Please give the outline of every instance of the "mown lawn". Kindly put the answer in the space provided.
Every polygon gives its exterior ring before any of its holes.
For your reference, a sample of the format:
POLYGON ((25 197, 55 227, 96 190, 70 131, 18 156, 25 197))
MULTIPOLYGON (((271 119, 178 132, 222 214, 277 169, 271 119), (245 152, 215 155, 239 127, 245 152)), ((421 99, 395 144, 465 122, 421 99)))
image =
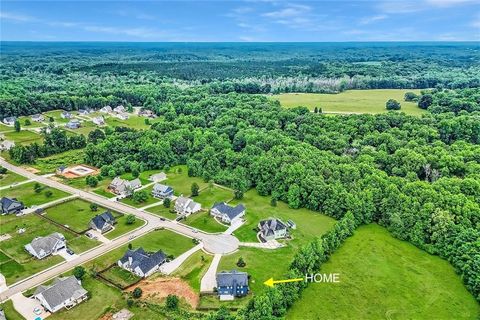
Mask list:
POLYGON ((102 273, 102 276, 115 283, 122 287, 126 287, 136 282, 141 278, 130 272, 118 266, 115 266, 102 273))
MULTIPOLYGON (((130 241, 134 249, 141 247, 146 251, 152 251, 152 252, 160 250, 164 251, 168 255, 172 255, 176 257, 193 247, 195 245, 191 239, 171 231, 164 229, 166 230, 159 230, 153 231, 139 238, 130 241)), ((93 266, 98 270, 104 269, 122 257, 128 248, 127 244, 122 246, 101 256, 93 261, 88 263, 89 266, 93 266)))
POLYGON ((15 309, 11 300, 6 301, 0 305, 0 309, 3 309, 6 319, 11 320, 24 320, 23 316, 18 313, 15 309))
POLYGON ((20 132, 12 131, 4 133, 6 139, 8 140, 12 140, 17 144, 27 145, 35 142, 40 143, 43 141, 43 137, 41 135, 31 131, 23 129, 20 132))
POLYGON ((146 211, 165 218, 172 220, 176 219, 177 215, 175 212, 170 212, 174 205, 174 203, 172 203, 170 208, 166 208, 163 204, 146 209, 146 211))
POLYGON ((115 225, 114 229, 104 234, 105 237, 109 239, 113 239, 123 234, 133 230, 143 225, 145 222, 137 217, 136 218, 134 223, 132 224, 128 224, 126 223, 126 219, 127 215, 126 215, 119 217, 116 219, 117 223, 115 225))
POLYGON ((173 276, 181 277, 183 279, 188 282, 188 283, 196 292, 200 292, 200 285, 201 279, 208 269, 212 260, 212 256, 207 254, 201 250, 196 252, 187 259, 173 274, 173 276))
POLYGON ((6 197, 14 197, 23 202, 25 206, 29 207, 33 205, 38 205, 53 201, 69 196, 69 194, 65 192, 46 186, 42 185, 42 190, 37 194, 34 189, 35 182, 29 182, 6 190, 2 190, 2 196, 4 192, 6 197), (47 197, 47 191, 51 191, 52 195, 47 197))
POLYGON ((436 256, 432 256, 408 243, 394 238, 383 227, 374 224, 360 227, 331 257, 321 268, 320 273, 340 273, 340 283, 332 284, 311 284, 302 294, 302 298, 296 302, 287 315, 287 319, 477 319, 480 312, 479 305, 463 285, 461 279, 456 275, 452 266, 446 261, 436 256))
POLYGON ((84 149, 79 149, 75 150, 71 150, 44 158, 37 159, 35 164, 30 166, 40 171, 40 174, 52 173, 56 171, 60 166, 68 166, 78 164, 82 164, 84 161, 84 149))
POLYGON ((210 209, 215 203, 220 202, 226 202, 233 199, 234 195, 232 191, 228 189, 222 188, 215 186, 211 187, 213 188, 207 187, 201 191, 200 191, 199 195, 193 198, 193 200, 201 204, 203 209, 210 209))
MULTIPOLYGON (((6 171, 8 172, 4 174, 0 174, 0 185, 3 186, 11 185, 11 184, 20 182, 26 180, 26 178, 13 172, 9 171, 6 171)), ((1 190, 2 194, 8 192, 5 190, 1 190)))
POLYGON ((322 108, 323 112, 356 113, 380 113, 387 112, 385 105, 389 99, 394 99, 401 103, 401 111, 413 115, 420 115, 426 112, 425 110, 418 108, 417 104, 413 102, 404 102, 404 96, 405 92, 414 92, 419 94, 421 90, 397 89, 374 89, 370 90, 351 90, 335 94, 294 93, 288 93, 271 96, 271 99, 280 101, 281 105, 287 108, 302 106, 308 107, 311 111, 316 107, 322 108))
POLYGON ((94 247, 99 244, 97 241, 91 240, 83 236, 78 236, 54 225, 34 214, 17 217, 12 215, 4 216, 0 216, 0 227, 2 234, 10 234, 12 238, 0 242, 0 249, 2 253, 10 257, 7 261, 2 255, 2 262, 0 266, 3 274, 6 278, 8 284, 18 281, 29 276, 58 263, 64 260, 59 256, 53 256, 40 260, 33 258, 23 247, 29 243, 36 237, 45 236, 54 232, 58 232, 63 234, 67 240, 67 244, 74 252, 79 253, 94 247), (24 227, 25 232, 20 234, 16 231, 24 227))
POLYGON ((154 197, 151 194, 153 187, 153 185, 152 185, 141 190, 139 190, 135 191, 138 192, 144 191, 146 192, 148 196, 146 201, 138 203, 134 201, 131 197, 123 198, 125 199, 119 200, 123 203, 130 205, 134 207, 139 208, 156 203, 161 201, 161 200, 154 197))
MULTIPOLYGON (((43 113, 46 122, 49 122, 49 117, 53 117, 55 121, 55 122, 59 123, 60 127, 63 124, 67 123, 71 119, 67 119, 61 118, 61 112, 62 114, 63 110, 54 110, 52 111, 45 112, 43 113)), ((72 114, 73 116, 73 111, 71 111, 72 114)))
POLYGON ((211 216, 210 216, 209 212, 203 211, 190 215, 181 222, 185 224, 206 232, 215 233, 220 233, 226 231, 227 227, 215 221, 215 219, 211 216))
POLYGON ((188 177, 188 169, 186 165, 180 165, 171 168, 167 173, 167 179, 162 182, 161 183, 172 187, 176 196, 182 195, 187 196, 191 195, 191 186, 195 181, 199 185, 200 189, 204 188, 208 185, 202 178, 196 177, 188 177))
POLYGON ((280 218, 285 223, 290 219, 294 221, 297 226, 296 230, 289 229, 294 239, 288 243, 297 246, 309 242, 315 237, 319 237, 331 228, 335 222, 335 220, 318 212, 312 211, 304 208, 298 209, 290 209, 286 203, 278 201, 276 207, 271 206, 269 197, 260 196, 254 188, 245 193, 243 199, 239 200, 233 200, 228 204, 235 205, 242 202, 246 208, 246 213, 245 215, 246 223, 233 233, 242 241, 247 242, 258 242, 256 228, 260 220, 272 217, 280 218))
MULTIPOLYGON (((46 216, 54 221, 63 225, 68 225, 73 231, 80 232, 84 230, 89 229, 89 225, 90 221, 95 215, 100 214, 108 210, 98 205, 98 211, 92 211, 90 208, 91 203, 80 199, 75 199, 46 209, 46 216)), ((115 217, 118 213, 112 212, 115 217)))

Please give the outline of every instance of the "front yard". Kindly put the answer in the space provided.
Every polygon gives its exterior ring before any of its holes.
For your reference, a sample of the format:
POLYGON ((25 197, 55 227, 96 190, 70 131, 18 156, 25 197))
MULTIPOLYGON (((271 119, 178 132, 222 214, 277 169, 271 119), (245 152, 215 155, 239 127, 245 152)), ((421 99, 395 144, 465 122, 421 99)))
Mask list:
POLYGON ((208 211, 200 211, 200 212, 192 214, 185 219, 180 222, 190 226, 206 232, 213 233, 220 233, 225 231, 228 227, 219 223, 210 215, 208 211))
MULTIPOLYGON (((0 182, 1 186, 6 186, 26 180, 26 178, 13 172, 9 171, 8 171, 4 174, 0 174, 0 182)), ((2 192, 2 194, 6 192, 5 189, 2 192)))
POLYGON ((59 190, 43 185, 41 185, 41 189, 39 193, 34 190, 35 182, 30 182, 25 184, 24 184, 11 188, 2 191, 2 195, 5 194, 4 196, 16 198, 24 203, 25 206, 29 207, 33 205, 40 205, 49 202, 53 201, 69 196, 69 194, 59 190), (49 190, 52 193, 49 196, 49 190))

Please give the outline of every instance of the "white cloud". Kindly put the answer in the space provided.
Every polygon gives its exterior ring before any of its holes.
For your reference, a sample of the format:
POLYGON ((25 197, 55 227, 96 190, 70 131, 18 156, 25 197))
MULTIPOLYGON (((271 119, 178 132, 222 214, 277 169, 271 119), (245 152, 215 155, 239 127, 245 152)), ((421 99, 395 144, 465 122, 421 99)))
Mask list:
POLYGON ((288 4, 287 7, 274 11, 269 12, 262 14, 262 16, 272 18, 286 18, 297 17, 305 14, 311 11, 311 7, 310 6, 294 4, 288 4))
POLYGON ((365 25, 373 23, 377 21, 383 20, 389 17, 385 14, 381 14, 379 15, 378 15, 367 17, 362 18, 359 22, 361 25, 365 25))
POLYGON ((39 21, 37 18, 25 15, 12 13, 10 12, 6 12, 2 11, 1 13, 0 11, 0 18, 2 19, 20 22, 35 22, 39 21))
POLYGON ((474 2, 473 0, 426 0, 427 3, 435 6, 444 7, 448 7, 456 5, 471 3, 475 3, 474 2))

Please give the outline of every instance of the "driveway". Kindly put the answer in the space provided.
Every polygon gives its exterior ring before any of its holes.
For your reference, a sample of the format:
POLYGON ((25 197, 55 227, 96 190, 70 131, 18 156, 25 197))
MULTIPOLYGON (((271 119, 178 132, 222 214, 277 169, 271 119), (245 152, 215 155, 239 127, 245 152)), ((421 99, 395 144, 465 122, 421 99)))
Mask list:
POLYGON ((66 250, 67 249, 62 249, 58 251, 57 250, 57 255, 61 256, 63 258, 67 261, 70 261, 75 259, 79 257, 78 256, 77 254, 70 255, 66 250))
POLYGON ((231 234, 243 225, 245 221, 242 219, 235 219, 234 223, 228 227, 228 229, 223 233, 226 234, 231 234))
POLYGON ((203 247, 203 243, 201 243, 187 251, 168 263, 163 264, 160 268, 160 272, 164 273, 164 274, 168 275, 172 273, 189 257, 194 253, 199 250, 203 247))
POLYGON ((200 292, 213 292, 215 287, 217 286, 216 277, 216 275, 219 263, 222 255, 220 254, 215 254, 214 258, 213 258, 212 262, 207 271, 201 280, 200 292))
POLYGON ((50 313, 44 310, 39 301, 33 298, 28 298, 24 296, 19 292, 11 297, 15 310, 23 316, 27 320, 39 318, 44 319, 50 315, 50 313), (33 312, 35 308, 39 308, 42 312, 42 313, 38 315, 33 312))
POLYGON ((280 248, 286 246, 275 240, 271 240, 264 243, 259 243, 255 242, 249 243, 243 242, 239 243, 240 246, 251 247, 266 249, 275 249, 280 248))

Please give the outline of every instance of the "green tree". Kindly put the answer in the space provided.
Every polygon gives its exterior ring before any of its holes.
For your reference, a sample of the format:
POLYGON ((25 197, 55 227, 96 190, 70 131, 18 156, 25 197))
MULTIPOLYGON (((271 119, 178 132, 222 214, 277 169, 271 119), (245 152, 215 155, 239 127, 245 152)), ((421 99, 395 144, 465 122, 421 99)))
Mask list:
POLYGON ((25 124, 25 126, 30 126, 31 124, 30 118, 29 120, 28 118, 24 120, 26 121, 24 122, 25 124))
POLYGON ((79 280, 82 280, 86 273, 86 271, 84 267, 80 266, 76 266, 73 271, 73 275, 79 280))
POLYGON ((94 203, 91 203, 90 205, 90 209, 92 212, 96 212, 98 209, 98 205, 94 203))
POLYGON ((136 219, 135 215, 131 214, 127 215, 126 219, 126 223, 127 225, 131 225, 135 223, 136 219))
POLYGON ((422 109, 427 109, 431 104, 432 106, 433 100, 433 96, 430 94, 425 94, 421 96, 418 102, 418 106, 422 109))
POLYGON ((195 181, 193 184, 192 182, 191 189, 191 196, 194 197, 199 195, 199 187, 197 183, 195 181))
POLYGON ((145 190, 141 190, 133 193, 132 198, 133 201, 138 204, 138 203, 142 203, 147 201, 148 199, 148 194, 145 190))
POLYGON ((163 204, 165 208, 170 208, 171 204, 171 200, 170 198, 166 198, 163 200, 163 204))
POLYGON ((16 132, 20 132, 21 130, 21 125, 19 120, 17 118, 14 123, 14 127, 16 132))
POLYGON ((177 296, 172 294, 169 294, 166 299, 166 303, 165 304, 167 309, 172 310, 177 310, 178 308, 179 300, 177 296))
POLYGON ((137 287, 133 290, 132 295, 133 297, 137 299, 141 297, 143 292, 141 288, 139 287, 137 287))
POLYGON ((54 193, 50 190, 48 190, 45 192, 45 196, 48 198, 50 198, 53 194, 54 193))
POLYGON ((36 193, 40 193, 42 190, 43 189, 41 185, 37 182, 35 182, 34 187, 35 194, 36 193))
POLYGON ((244 267, 246 266, 246 262, 244 261, 243 257, 240 257, 237 262, 236 265, 239 267, 244 267))
POLYGON ((270 204, 272 207, 276 207, 277 205, 277 199, 273 197, 272 196, 270 203, 270 204))
POLYGON ((389 110, 399 110, 401 109, 401 105, 400 104, 397 100, 393 99, 389 99, 386 103, 386 109, 389 110))

